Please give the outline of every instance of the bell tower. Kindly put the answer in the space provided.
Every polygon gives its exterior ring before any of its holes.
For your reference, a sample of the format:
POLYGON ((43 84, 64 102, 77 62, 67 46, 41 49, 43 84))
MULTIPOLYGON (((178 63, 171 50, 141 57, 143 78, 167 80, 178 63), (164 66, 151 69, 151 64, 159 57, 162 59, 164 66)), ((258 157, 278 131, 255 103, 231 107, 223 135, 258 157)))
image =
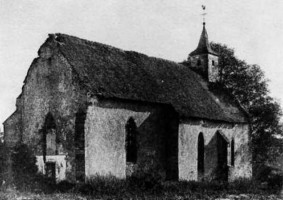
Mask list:
MULTIPOLYGON (((219 78, 218 58, 218 54, 212 50, 208 39, 208 36, 205 25, 206 25, 205 21, 205 17, 203 20, 203 28, 197 48, 189 54, 188 59, 188 60, 190 64, 190 68, 195 71, 201 75, 207 80, 210 82, 217 82, 219 78)), ((205 6, 202 6, 203 10, 205 10, 205 6)), ((206 13, 203 13, 204 17, 206 13)))

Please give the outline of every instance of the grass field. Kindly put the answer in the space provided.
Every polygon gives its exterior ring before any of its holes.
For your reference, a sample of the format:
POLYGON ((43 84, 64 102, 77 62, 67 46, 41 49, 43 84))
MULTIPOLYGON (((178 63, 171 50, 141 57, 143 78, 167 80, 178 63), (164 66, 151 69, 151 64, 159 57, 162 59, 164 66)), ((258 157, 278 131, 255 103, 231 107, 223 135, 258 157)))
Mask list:
POLYGON ((259 200, 276 200, 283 199, 283 190, 280 188, 270 187, 262 188, 258 187, 258 184, 248 180, 243 180, 230 183, 204 182, 189 182, 185 181, 175 182, 155 182, 152 179, 148 181, 144 180, 121 180, 111 177, 95 177, 94 179, 90 180, 86 183, 78 184, 71 184, 67 182, 62 182, 48 189, 49 185, 44 185, 45 188, 37 189, 32 192, 29 191, 28 193, 26 189, 17 190, 15 187, 1 188, 0 193, 0 200, 79 200, 102 199, 171 199, 184 200, 197 199, 240 200, 246 200, 250 199, 259 200))
POLYGON ((64 193, 42 194, 38 194, 26 192, 9 191, 4 191, 0 192, 0 199, 3 200, 79 200, 102 199, 166 199, 186 200, 195 199, 208 199, 243 200, 249 199, 260 200, 276 200, 283 199, 281 195, 261 194, 236 194, 238 195, 232 194, 220 193, 216 194, 196 193, 178 194, 167 193, 155 195, 149 194, 143 194, 136 195, 132 194, 128 196, 115 196, 111 195, 111 196, 107 195, 101 196, 92 196, 70 193, 64 193))

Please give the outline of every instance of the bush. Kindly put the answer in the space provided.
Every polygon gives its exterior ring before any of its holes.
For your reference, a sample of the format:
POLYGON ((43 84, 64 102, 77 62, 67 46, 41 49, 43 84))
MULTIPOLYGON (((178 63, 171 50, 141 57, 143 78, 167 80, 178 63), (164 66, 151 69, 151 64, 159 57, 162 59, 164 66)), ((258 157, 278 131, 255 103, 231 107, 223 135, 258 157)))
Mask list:
POLYGON ((230 192, 237 193, 260 193, 258 185, 259 184, 255 181, 250 179, 246 179, 242 178, 229 183, 229 184, 228 188, 230 192))
POLYGON ((4 180, 5 176, 5 159, 6 161, 5 156, 5 151, 3 142, 0 139, 0 186, 1 186, 4 180))
POLYGON ((158 173, 154 174, 155 173, 148 173, 145 172, 141 173, 137 173, 127 179, 128 187, 132 189, 130 190, 138 191, 154 193, 158 193, 162 190, 162 186, 163 178, 158 173))
POLYGON ((54 191, 55 190, 55 186, 53 182, 53 181, 46 177, 42 174, 38 173, 38 169, 36 163, 36 158, 31 150, 27 145, 22 143, 19 143, 15 145, 15 147, 11 149, 12 171, 12 183, 16 188, 17 190, 24 191, 42 192, 49 193, 54 191))
POLYGON ((260 165, 256 170, 255 176, 255 180, 260 184, 265 183, 267 184, 267 188, 266 189, 280 190, 282 188, 283 184, 283 171, 281 171, 273 167, 265 165, 260 165))
POLYGON ((76 185, 77 184, 71 183, 70 182, 63 180, 65 181, 62 181, 56 184, 55 189, 56 187, 56 191, 66 193, 64 192, 68 192, 74 189, 76 185))
POLYGON ((13 177, 12 178, 15 185, 17 189, 24 190, 30 190, 37 182, 39 178, 37 175, 37 171, 36 160, 35 156, 33 155, 31 151, 26 144, 20 143, 18 143, 12 150, 11 154, 12 164, 13 177))

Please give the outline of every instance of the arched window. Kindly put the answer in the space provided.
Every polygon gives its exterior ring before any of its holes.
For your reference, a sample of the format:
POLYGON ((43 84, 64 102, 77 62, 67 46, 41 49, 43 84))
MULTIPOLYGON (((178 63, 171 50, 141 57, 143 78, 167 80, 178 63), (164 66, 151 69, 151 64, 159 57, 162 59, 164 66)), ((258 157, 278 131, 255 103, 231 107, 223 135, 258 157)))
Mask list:
POLYGON ((217 180, 224 181, 228 181, 228 146, 230 141, 229 140, 224 133, 220 130, 219 129, 216 133, 216 139, 217 157, 217 165, 215 173, 215 179, 217 180))
POLYGON ((126 130, 126 162, 136 163, 137 159, 137 127, 135 122, 133 118, 131 117, 130 117, 126 124, 125 128, 126 130))
POLYGON ((85 130, 85 125, 86 113, 82 110, 81 109, 76 113, 75 126, 75 148, 76 156, 75 154, 76 172, 76 180, 79 181, 84 181, 85 177, 85 133, 84 128, 85 130))
POLYGON ((197 162, 198 176, 201 177, 202 177, 202 176, 204 172, 204 140, 203 133, 200 133, 198 137, 198 153, 197 162))
POLYGON ((46 116, 45 121, 42 132, 43 132, 43 155, 54 155, 58 154, 57 145, 58 140, 56 132, 56 126, 55 121, 51 113, 48 113, 46 116))
POLYGON ((75 143, 76 153, 84 153, 84 149, 85 139, 84 141, 85 135, 85 130, 84 132, 85 125, 86 113, 84 111, 80 110, 76 113, 75 126, 75 143))
POLYGON ((235 146, 234 142, 235 144, 234 139, 232 139, 231 144, 231 166, 234 166, 235 158, 235 152, 234 152, 235 150, 234 147, 235 149, 234 144, 235 146))

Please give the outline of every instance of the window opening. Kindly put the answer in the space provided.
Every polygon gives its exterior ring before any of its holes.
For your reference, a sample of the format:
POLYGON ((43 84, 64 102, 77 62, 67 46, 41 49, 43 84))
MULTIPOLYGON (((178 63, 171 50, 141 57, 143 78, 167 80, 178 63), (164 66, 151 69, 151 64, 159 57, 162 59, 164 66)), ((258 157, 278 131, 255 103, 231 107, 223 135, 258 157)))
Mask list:
POLYGON ((137 127, 135 122, 133 118, 132 117, 127 121, 126 126, 126 162, 129 162, 136 163, 137 159, 137 127))

